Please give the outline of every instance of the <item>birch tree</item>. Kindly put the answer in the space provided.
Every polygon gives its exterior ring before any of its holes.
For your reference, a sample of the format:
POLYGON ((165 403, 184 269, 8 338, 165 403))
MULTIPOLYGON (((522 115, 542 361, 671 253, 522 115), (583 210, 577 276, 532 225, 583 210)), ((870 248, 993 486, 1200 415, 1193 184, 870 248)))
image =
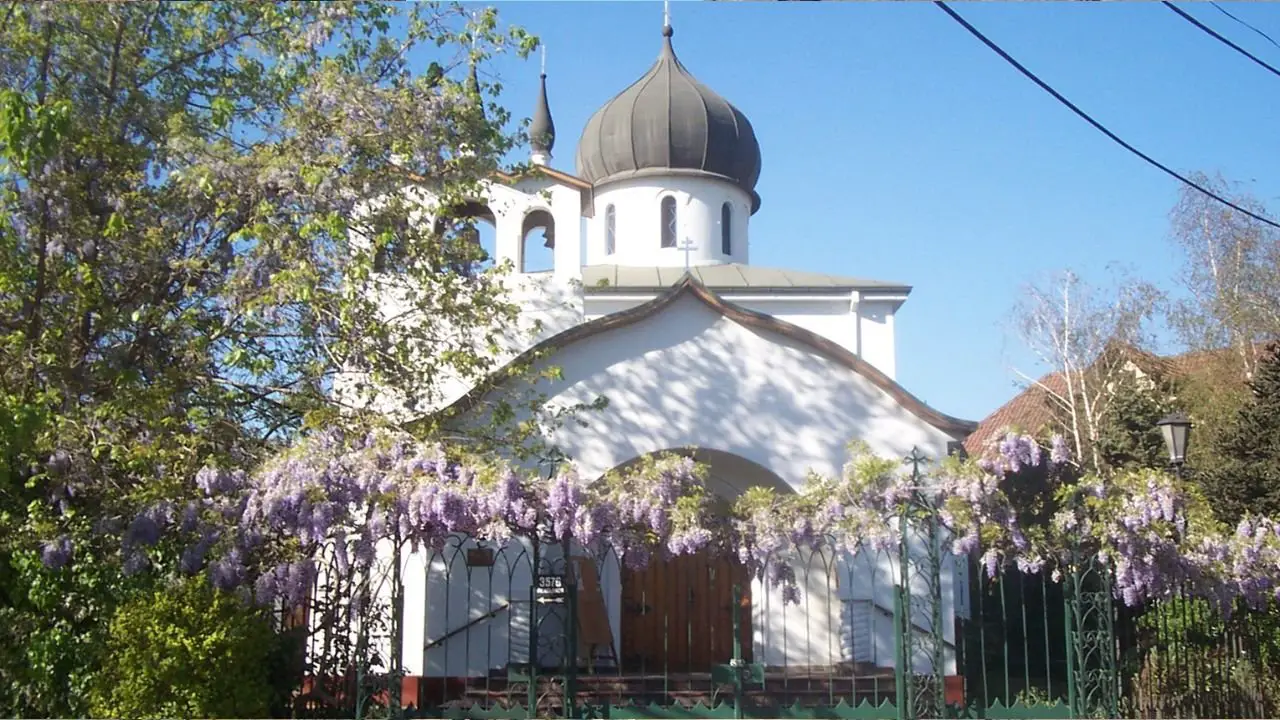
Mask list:
MULTIPOLYGON (((1280 335, 1280 233, 1192 188, 1186 187, 1171 213, 1171 240, 1184 256, 1180 282, 1186 296, 1171 307, 1170 322, 1190 350, 1232 349, 1231 369, 1237 381, 1249 379, 1255 373, 1261 344, 1280 335)), ((1221 178, 1198 174, 1195 181, 1261 215, 1267 212, 1259 201, 1221 178)))
POLYGON ((1074 456, 1085 471, 1100 472, 1106 465, 1098 442, 1113 412, 1115 397, 1124 387, 1147 383, 1137 363, 1150 341, 1150 324, 1163 298, 1155 287, 1119 274, 1111 286, 1092 286, 1069 269, 1026 287, 1014 313, 1018 336, 1040 364, 1051 371, 1038 378, 1019 370, 1014 370, 1027 385, 1041 391, 1057 414, 1074 456))

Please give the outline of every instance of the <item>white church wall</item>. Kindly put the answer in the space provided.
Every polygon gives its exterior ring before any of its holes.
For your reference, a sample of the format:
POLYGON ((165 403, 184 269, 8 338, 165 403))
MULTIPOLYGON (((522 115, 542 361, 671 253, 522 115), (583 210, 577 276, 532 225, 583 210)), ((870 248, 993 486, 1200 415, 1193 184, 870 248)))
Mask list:
MULTIPOLYGON (((539 176, 519 180, 512 189, 528 199, 521 217, 535 209, 543 208, 551 213, 555 223, 554 274, 562 280, 577 279, 581 277, 582 257, 582 227, 581 190, 554 182, 539 176)), ((519 261, 523 254, 515 256, 515 267, 520 270, 523 266, 519 261)), ((517 234, 522 225, 516 225, 517 234)), ((522 247, 525 239, 521 238, 522 247)))
POLYGON ((846 458, 846 443, 854 437, 868 442, 873 450, 892 457, 904 456, 914 445, 932 457, 944 457, 949 437, 903 407, 867 379, 819 353, 782 336, 746 328, 722 316, 692 296, 681 297, 657 315, 621 329, 587 338, 559 351, 548 362, 560 368, 565 379, 540 387, 565 405, 604 395, 611 401, 608 410, 584 417, 589 428, 565 427, 552 439, 590 475, 598 474, 630 457, 671 447, 698 445, 741 455, 789 480, 800 479, 808 467, 825 474, 838 473, 846 458))
MULTIPOLYGON (((570 422, 555 432, 551 441, 576 461, 584 477, 595 477, 634 458, 675 448, 697 446, 741 458, 797 487, 809 469, 832 476, 842 470, 849 439, 861 439, 883 456, 902 457, 915 447, 935 459, 945 455, 948 436, 917 417, 863 377, 827 357, 782 336, 743 327, 693 297, 685 295, 656 315, 628 326, 584 339, 558 350, 544 362, 560 368, 563 378, 539 385, 557 406, 585 402, 603 394, 610 402, 605 411, 583 415, 586 427, 570 422)), ((803 598, 800 606, 784 606, 779 589, 753 582, 753 648, 758 661, 774 665, 822 665, 868 654, 879 664, 892 665, 892 614, 895 574, 890 557, 859 569, 857 562, 836 563, 826 574, 809 569, 801 574, 803 598), (851 624, 845 617, 857 600, 870 603, 870 617, 862 620, 870 648, 851 647, 844 634, 851 624)), ((601 578, 610 625, 620 643, 620 576, 601 578)), ((945 636, 954 643, 952 582, 949 573, 943 587, 945 636)), ((928 618, 917 616, 917 627, 927 628, 928 618)))
POLYGON ((748 263, 748 227, 752 202, 749 195, 731 182, 696 176, 670 176, 665 177, 642 177, 612 182, 596 190, 594 201, 594 216, 588 223, 586 264, 615 264, 645 266, 683 267, 686 263, 686 253, 682 248, 661 248, 662 220, 660 206, 663 197, 670 195, 677 199, 677 246, 688 240, 694 245, 688 254, 689 265, 703 265, 729 262, 748 263), (726 201, 731 205, 731 252, 727 256, 722 252, 721 233, 721 208, 726 201), (606 210, 611 205, 615 208, 615 253, 609 254, 606 247, 606 210))
MULTIPOLYGON (((723 299, 750 310, 775 317, 825 337, 857 355, 891 378, 896 378, 896 352, 893 319, 894 303, 872 301, 862 303, 868 307, 860 308, 854 304, 851 297, 830 295, 762 297, 759 293, 748 295, 731 292, 720 292, 723 299)), ((657 294, 614 296, 607 294, 587 295, 584 300, 584 320, 589 321, 599 317, 629 309, 652 299, 657 294)))
MULTIPOLYGON (((846 618, 845 631, 852 640, 852 649, 845 651, 843 659, 869 662, 881 667, 894 666, 896 633, 893 618, 895 595, 902 584, 897 549, 881 550, 863 548, 853 555, 841 556, 837 574, 840 580, 839 595, 846 618)), ((949 553, 942 555, 939 589, 942 601, 942 633, 944 644, 944 673, 955 673, 955 624, 957 596, 968 586, 964 562, 957 563, 949 553)), ((927 550, 921 533, 912 532, 910 542, 910 551, 913 558, 910 585, 914 603, 911 614, 914 628, 923 645, 932 624, 931 610, 926 599, 930 591, 927 579, 922 573, 927 550)), ((928 672, 933 659, 921 650, 911 663, 917 672, 928 672)))
POLYGON ((785 603, 781 586, 756 579, 752 582, 753 636, 754 662, 776 667, 825 666, 842 662, 840 603, 837 585, 838 575, 831 552, 816 551, 796 554, 791 558, 800 592, 799 602, 785 603))
POLYGON ((731 294, 722 295, 725 299, 747 309, 769 315, 801 327, 835 342, 851 352, 862 356, 858 334, 858 317, 852 312, 850 299, 847 293, 845 297, 804 299, 787 296, 777 299, 758 299, 758 296, 739 299, 731 294))
POLYGON ((896 352, 894 324, 897 301, 877 301, 865 298, 858 304, 857 315, 857 331, 859 335, 860 353, 861 357, 891 378, 896 377, 896 352))

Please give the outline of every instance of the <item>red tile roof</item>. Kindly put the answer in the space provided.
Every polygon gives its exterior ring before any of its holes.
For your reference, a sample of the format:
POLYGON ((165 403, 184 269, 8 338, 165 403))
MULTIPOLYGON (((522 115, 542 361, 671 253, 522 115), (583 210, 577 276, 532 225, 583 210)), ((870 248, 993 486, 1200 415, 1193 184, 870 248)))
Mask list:
POLYGON ((1055 393, 1064 393, 1066 385, 1064 376, 1058 371, 1043 376, 981 421, 976 428, 964 441, 965 450, 972 458, 984 454, 990 443, 1010 428, 1035 433, 1051 422, 1053 409, 1052 400, 1044 387, 1055 393))
MULTIPOLYGON (((979 422, 978 426, 964 441, 965 452, 974 457, 984 454, 992 442, 1010 428, 1035 434, 1053 422, 1053 398, 1040 386, 1047 387, 1053 393, 1065 393, 1065 378, 1059 371, 1045 375, 979 422)), ((1234 361, 1234 349, 1189 352, 1170 356, 1159 356, 1129 347, 1122 347, 1122 351, 1130 353, 1134 361, 1146 368, 1173 377, 1192 376, 1234 361)))

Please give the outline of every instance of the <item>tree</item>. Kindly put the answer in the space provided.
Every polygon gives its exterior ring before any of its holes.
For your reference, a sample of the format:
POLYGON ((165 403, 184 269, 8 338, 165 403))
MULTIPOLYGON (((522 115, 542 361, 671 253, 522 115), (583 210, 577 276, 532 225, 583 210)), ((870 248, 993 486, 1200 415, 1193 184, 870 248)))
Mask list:
POLYGON ((1213 440, 1212 453, 1220 460, 1217 466, 1197 473, 1215 511, 1225 522, 1234 523, 1247 515, 1280 516, 1280 354, 1275 346, 1264 354, 1247 386, 1251 394, 1231 420, 1213 440))
POLYGON ((1108 397, 1108 412, 1099 420, 1096 445, 1101 467, 1109 471, 1161 468, 1168 465, 1167 450, 1156 423, 1175 409, 1176 386, 1159 359, 1132 352, 1134 367, 1128 372, 1118 373, 1111 379, 1108 397))
POLYGON ((178 521, 195 472, 209 462, 246 469, 308 427, 377 421, 363 403, 383 385, 427 403, 438 393, 440 377, 478 378, 492 370, 493 358, 473 348, 516 318, 496 272, 475 272, 483 252, 465 239, 466 220, 439 225, 406 222, 421 207, 405 188, 423 188, 446 209, 471 196, 521 134, 505 130, 509 116, 480 93, 495 93, 494 84, 467 85, 467 67, 505 50, 528 51, 535 42, 520 31, 500 32, 494 12, 464 13, 459 7, 376 3, 13 3, 0 9, 0 329, 0 712, 12 715, 79 716, 110 611, 131 595, 152 590, 191 558, 174 551, 133 552, 154 540, 158 526, 178 521), (374 266, 390 247, 402 260, 391 275, 374 266), (379 300, 394 290, 403 313, 388 319, 379 300), (344 395, 331 392, 337 377, 363 378, 344 395), (421 46, 432 59, 425 68, 411 68, 409 58, 421 46))
MULTIPOLYGON (((1250 377, 1256 366, 1259 347, 1280 336, 1280 233, 1190 187, 1185 187, 1171 214, 1171 237, 1183 253, 1182 283, 1189 296, 1171 306, 1170 321, 1191 350, 1215 350, 1230 348, 1234 357, 1233 374, 1239 381, 1250 377)), ((1193 177, 1198 183, 1252 211, 1264 214, 1265 208, 1253 197, 1233 190, 1221 177, 1211 178, 1201 173, 1193 177)))
POLYGON ((1149 341, 1149 325, 1163 298, 1153 286, 1120 276, 1111 288, 1092 287, 1068 270, 1039 285, 1028 285, 1014 315, 1021 338, 1041 364, 1051 369, 1051 382, 1019 372, 1026 382, 1044 392, 1061 424, 1073 455, 1087 472, 1101 472, 1121 456, 1108 458, 1107 454, 1120 451, 1102 437, 1108 430, 1126 421, 1118 416, 1125 409, 1120 398, 1133 397, 1120 391, 1126 387, 1147 388, 1154 381, 1143 377, 1134 361, 1149 341))

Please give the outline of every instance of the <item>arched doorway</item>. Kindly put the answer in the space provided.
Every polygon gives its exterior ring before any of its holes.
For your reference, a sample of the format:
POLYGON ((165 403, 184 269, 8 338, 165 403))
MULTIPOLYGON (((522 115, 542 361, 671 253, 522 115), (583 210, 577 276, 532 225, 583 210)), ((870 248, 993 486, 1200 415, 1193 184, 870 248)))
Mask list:
MULTIPOLYGON (((620 659, 625 672, 707 673, 713 665, 728 663, 735 656, 734 639, 736 633, 741 658, 750 662, 754 656, 753 637, 752 579, 743 564, 731 554, 708 550, 693 555, 654 560, 641 569, 621 568, 620 659)), ((706 486, 720 501, 731 502, 748 487, 764 485, 790 493, 792 489, 769 470, 728 452, 700 449, 690 452, 696 460, 710 467, 706 486)))

